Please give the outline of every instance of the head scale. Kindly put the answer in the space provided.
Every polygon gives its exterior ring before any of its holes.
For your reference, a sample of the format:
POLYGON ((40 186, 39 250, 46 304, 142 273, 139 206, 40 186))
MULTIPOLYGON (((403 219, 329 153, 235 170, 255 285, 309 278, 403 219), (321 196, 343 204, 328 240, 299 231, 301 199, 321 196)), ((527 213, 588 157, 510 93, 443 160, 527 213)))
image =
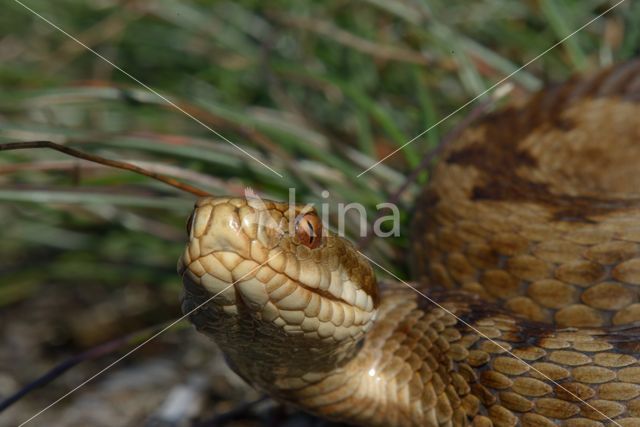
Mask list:
POLYGON ((206 197, 198 200, 187 225, 189 241, 178 265, 185 286, 184 311, 189 312, 215 295, 220 294, 189 317, 197 327, 214 338, 232 364, 250 383, 263 388, 272 387, 276 371, 279 378, 331 370, 354 356, 365 333, 372 325, 378 303, 377 288, 373 271, 348 241, 327 231, 315 210, 306 206, 285 204, 253 198, 220 198, 206 197))

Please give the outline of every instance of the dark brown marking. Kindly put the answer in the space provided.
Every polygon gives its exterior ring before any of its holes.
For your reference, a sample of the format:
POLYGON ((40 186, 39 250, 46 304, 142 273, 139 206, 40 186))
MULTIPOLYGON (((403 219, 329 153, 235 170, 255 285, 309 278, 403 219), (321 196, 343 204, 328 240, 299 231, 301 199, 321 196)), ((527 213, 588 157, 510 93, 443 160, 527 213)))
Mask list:
MULTIPOLYGON (((499 306, 482 300, 478 295, 469 293, 464 291, 453 291, 449 290, 445 291, 436 290, 434 291, 427 291, 426 294, 432 300, 440 303, 455 304, 456 309, 451 311, 463 324, 468 330, 474 331, 469 326, 476 328, 477 322, 488 318, 501 316, 510 318, 515 317, 519 318, 516 329, 510 332, 513 342, 520 343, 519 347, 523 345, 527 346, 536 345, 541 339, 551 337, 556 329, 553 325, 547 323, 539 322, 523 318, 507 311, 499 306)), ((432 310, 436 305, 427 299, 418 297, 417 301, 418 307, 424 311, 432 310)))
MULTIPOLYGON (((471 327, 476 328, 477 322, 489 318, 502 316, 519 318, 518 322, 513 326, 517 329, 510 331, 512 338, 508 342, 515 344, 513 348, 542 347, 543 340, 555 337, 557 330, 555 326, 547 323, 533 321, 515 316, 499 306, 482 300, 476 295, 461 291, 432 291, 426 293, 432 300, 440 303, 455 304, 455 309, 451 311, 462 323, 461 330, 466 329, 471 332, 476 333, 471 327)), ((613 351, 623 354, 637 355, 640 351, 640 343, 637 338, 640 334, 640 322, 633 323, 635 324, 605 328, 594 334, 594 338, 604 341, 613 345, 613 351)), ((418 296, 416 301, 420 309, 426 311, 432 310, 437 306, 427 299, 418 296)))
POLYGON ((533 132, 547 132, 553 130, 568 131, 578 125, 563 115, 568 107, 586 98, 623 96, 626 100, 630 96, 635 99, 640 99, 640 59, 623 66, 606 70, 589 79, 583 80, 576 77, 564 84, 554 86, 536 95, 523 107, 511 107, 497 113, 490 114, 478 124, 485 132, 484 138, 450 154, 446 159, 447 163, 473 167, 482 172, 484 181, 473 188, 471 196, 473 200, 513 201, 543 204, 554 209, 554 221, 593 222, 590 217, 640 205, 640 199, 609 199, 605 197, 573 196, 551 192, 548 184, 543 182, 533 182, 519 175, 517 169, 526 168, 535 169, 538 163, 531 154, 519 148, 519 144, 533 132))
POLYGON ((605 341, 614 346, 615 350, 620 353, 636 356, 640 353, 640 342, 638 338, 640 335, 640 322, 635 322, 631 324, 609 328, 600 338, 605 341))

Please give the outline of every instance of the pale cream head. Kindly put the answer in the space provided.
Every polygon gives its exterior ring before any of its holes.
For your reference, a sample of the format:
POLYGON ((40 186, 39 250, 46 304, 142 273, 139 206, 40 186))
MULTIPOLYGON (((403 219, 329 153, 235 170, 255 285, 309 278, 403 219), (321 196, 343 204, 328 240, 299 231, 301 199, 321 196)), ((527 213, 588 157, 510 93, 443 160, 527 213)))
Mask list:
MULTIPOLYGON (((252 198, 200 198, 187 225, 189 241, 177 267, 186 287, 185 310, 220 292, 208 305, 207 318, 198 323, 196 315, 192 316, 194 323, 214 338, 228 354, 256 351, 263 354, 277 354, 281 345, 283 358, 292 346, 316 348, 330 359, 333 353, 351 354, 344 351, 344 345, 355 345, 372 325, 378 303, 377 287, 372 269, 347 240, 327 232, 314 209, 252 198)), ((313 364, 316 368, 323 363, 316 359, 313 364)))

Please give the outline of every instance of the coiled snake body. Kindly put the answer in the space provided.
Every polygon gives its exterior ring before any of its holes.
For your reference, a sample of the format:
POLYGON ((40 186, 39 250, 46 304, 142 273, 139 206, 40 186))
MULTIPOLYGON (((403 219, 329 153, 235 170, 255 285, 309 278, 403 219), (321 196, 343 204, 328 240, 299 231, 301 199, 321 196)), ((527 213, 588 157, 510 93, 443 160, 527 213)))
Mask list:
POLYGON ((215 338, 233 368, 254 387, 321 416, 360 425, 391 426, 488 425, 566 426, 640 425, 640 201, 640 61, 635 61, 545 90, 527 102, 488 116, 447 149, 417 204, 411 229, 415 285, 438 306, 402 284, 380 283, 380 292, 370 265, 346 240, 324 231, 314 210, 252 199, 203 198, 198 201, 189 225, 189 243, 178 265, 185 286, 184 311, 189 311, 221 291, 220 295, 189 316, 198 329, 215 338))

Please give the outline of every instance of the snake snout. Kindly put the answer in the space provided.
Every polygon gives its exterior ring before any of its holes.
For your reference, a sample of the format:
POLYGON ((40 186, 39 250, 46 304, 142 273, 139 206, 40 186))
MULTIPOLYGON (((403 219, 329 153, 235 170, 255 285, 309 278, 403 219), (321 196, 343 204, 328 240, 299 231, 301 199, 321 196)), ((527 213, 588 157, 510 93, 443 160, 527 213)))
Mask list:
POLYGON ((236 207, 227 203, 222 204, 207 204, 196 207, 193 214, 192 227, 189 244, 197 255, 204 256, 214 252, 229 252, 234 253, 244 258, 249 257, 250 240, 243 231, 236 207))
POLYGON ((283 273, 284 264, 280 265, 285 258, 276 247, 286 233, 288 221, 282 213, 287 211, 280 205, 278 210, 273 208, 274 203, 269 201, 257 206, 255 201, 238 198, 216 198, 209 197, 199 199, 187 225, 189 240, 177 269, 184 279, 203 287, 212 295, 223 291, 222 304, 235 303, 238 296, 242 297, 245 304, 257 310, 266 303, 265 285, 276 272, 264 264, 273 264, 277 267, 278 273, 283 273))

